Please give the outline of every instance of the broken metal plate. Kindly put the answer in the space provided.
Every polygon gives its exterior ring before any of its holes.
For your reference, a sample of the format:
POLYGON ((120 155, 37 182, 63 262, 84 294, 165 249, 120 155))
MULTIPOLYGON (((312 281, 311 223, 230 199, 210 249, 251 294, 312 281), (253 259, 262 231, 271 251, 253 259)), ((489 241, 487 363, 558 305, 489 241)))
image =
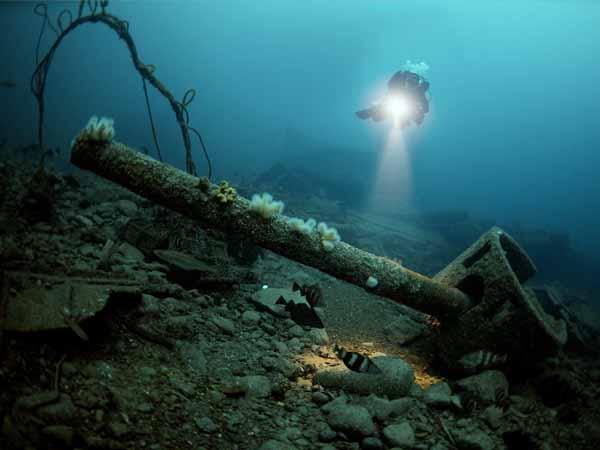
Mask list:
POLYGON ((33 332, 70 328, 73 323, 78 323, 96 314, 105 307, 111 295, 122 294, 141 296, 140 283, 120 279, 55 276, 25 272, 0 271, 0 329, 8 331, 33 332))
POLYGON ((285 308, 286 304, 291 301, 297 304, 302 303, 308 304, 304 296, 301 295, 299 291, 294 291, 288 288, 274 288, 268 287, 255 292, 251 299, 251 300, 259 309, 268 311, 278 316, 287 318, 291 316, 285 308), (278 300, 283 299, 283 302, 278 300))

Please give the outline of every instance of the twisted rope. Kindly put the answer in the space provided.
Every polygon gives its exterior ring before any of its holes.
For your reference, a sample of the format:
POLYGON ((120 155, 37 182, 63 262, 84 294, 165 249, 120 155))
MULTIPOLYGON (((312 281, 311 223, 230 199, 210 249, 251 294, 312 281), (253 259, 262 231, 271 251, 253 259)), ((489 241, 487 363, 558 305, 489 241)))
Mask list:
MULTIPOLYGON (((88 23, 103 23, 117 33, 118 37, 124 41, 129 51, 134 66, 142 78, 144 92, 153 138, 159 158, 162 162, 162 156, 158 140, 149 100, 146 82, 150 83, 166 98, 174 112, 182 134, 185 151, 186 171, 196 177, 197 173, 193 159, 191 147, 190 130, 197 136, 207 162, 209 179, 212 174, 212 165, 202 138, 199 132, 189 125, 189 118, 188 106, 197 94, 194 89, 187 90, 181 102, 176 100, 169 90, 155 77, 153 66, 143 64, 140 59, 134 42, 128 30, 129 23, 105 12, 108 4, 107 0, 80 0, 76 20, 67 8, 59 13, 55 28, 49 17, 46 3, 39 3, 34 8, 34 13, 43 18, 42 24, 36 47, 36 68, 32 76, 30 87, 38 105, 38 143, 40 150, 44 148, 43 134, 45 106, 44 93, 49 70, 54 54, 64 37, 81 25, 88 23), (56 35, 56 39, 42 59, 39 58, 39 51, 42 39, 46 26, 50 27, 56 35), (89 11, 89 15, 84 15, 85 5, 89 11)), ((45 157, 43 150, 39 166, 44 167, 45 157)))

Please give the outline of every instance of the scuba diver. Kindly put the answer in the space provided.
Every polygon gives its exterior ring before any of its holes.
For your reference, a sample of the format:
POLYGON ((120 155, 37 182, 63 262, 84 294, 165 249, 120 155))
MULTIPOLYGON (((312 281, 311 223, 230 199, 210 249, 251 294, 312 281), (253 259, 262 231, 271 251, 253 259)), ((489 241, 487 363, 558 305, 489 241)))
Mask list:
POLYGON ((371 119, 376 122, 388 119, 393 120, 395 127, 405 129, 412 121, 421 126, 425 116, 429 111, 429 101, 426 95, 430 84, 424 77, 416 73, 406 70, 402 70, 395 73, 388 82, 388 92, 382 101, 377 102, 369 108, 355 112, 357 116, 362 119, 371 119))

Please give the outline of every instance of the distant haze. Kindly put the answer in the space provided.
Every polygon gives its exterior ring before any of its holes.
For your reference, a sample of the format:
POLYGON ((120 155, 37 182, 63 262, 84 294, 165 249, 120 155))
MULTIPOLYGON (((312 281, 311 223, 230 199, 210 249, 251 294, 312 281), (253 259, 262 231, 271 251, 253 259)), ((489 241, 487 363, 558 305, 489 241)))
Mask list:
MULTIPOLYGON (((190 108, 191 123, 202 131, 219 178, 238 172, 254 176, 277 162, 302 160, 302 149, 295 148, 285 136, 300 134, 318 149, 301 163, 322 173, 347 171, 349 177, 371 179, 389 127, 358 120, 353 113, 380 95, 387 80, 407 59, 428 63, 433 107, 423 126, 407 135, 412 198, 411 203, 417 210, 464 209, 479 217, 569 233, 577 247, 594 257, 600 249, 600 82, 600 3, 589 1, 491 1, 217 0, 213 1, 110 1, 109 11, 128 21, 143 62, 156 65, 156 74, 179 99, 189 87, 199 91, 190 108), (336 149, 342 149, 344 157, 336 159, 336 149), (366 157, 375 163, 362 165, 366 157)), ((46 129, 48 144, 65 147, 93 113, 115 118, 117 139, 135 147, 153 148, 141 84, 124 45, 112 31, 101 25, 87 25, 68 36, 57 52, 48 80, 46 129)), ((35 61, 34 51, 41 19, 32 13, 33 2, 0 3, 0 80, 16 80, 17 88, 0 88, 0 137, 16 145, 34 142, 36 121, 34 100, 28 88, 35 61)), ((165 101, 151 87, 151 99, 162 147, 170 163, 183 167, 181 140, 175 118, 165 101)), ((198 146, 194 154, 200 173, 205 167, 198 146)), ((49 8, 54 17, 65 4, 57 3, 49 8)), ((51 32, 47 29, 42 49, 47 49, 51 32)))

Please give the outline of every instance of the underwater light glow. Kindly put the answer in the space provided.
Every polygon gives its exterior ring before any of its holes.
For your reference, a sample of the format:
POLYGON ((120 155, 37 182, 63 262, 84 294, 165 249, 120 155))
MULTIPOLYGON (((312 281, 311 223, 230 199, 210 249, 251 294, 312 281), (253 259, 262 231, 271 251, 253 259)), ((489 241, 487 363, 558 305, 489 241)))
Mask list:
POLYGON ((387 99, 385 107, 389 115, 393 118, 394 124, 397 127, 401 121, 410 116, 413 110, 413 105, 409 98, 403 95, 395 95, 391 96, 387 99))

